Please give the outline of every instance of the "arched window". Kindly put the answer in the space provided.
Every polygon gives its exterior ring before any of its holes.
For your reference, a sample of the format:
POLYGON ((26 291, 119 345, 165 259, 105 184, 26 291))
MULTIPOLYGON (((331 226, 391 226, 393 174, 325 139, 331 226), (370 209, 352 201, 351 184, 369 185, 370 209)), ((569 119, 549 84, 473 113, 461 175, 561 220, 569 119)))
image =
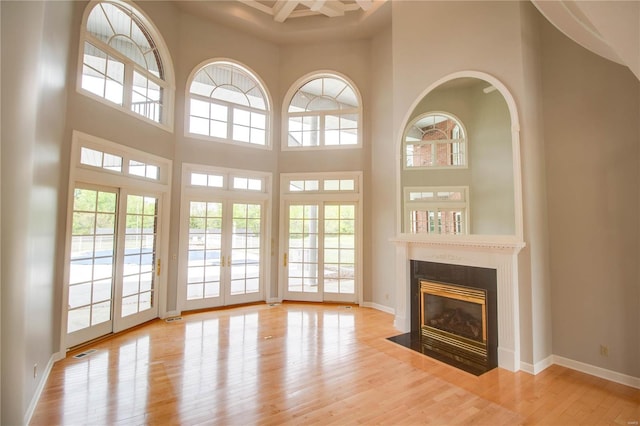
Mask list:
POLYGON ((404 169, 429 168, 461 168, 467 166, 467 144, 466 133, 462 124, 457 118, 450 114, 444 113, 429 113, 418 116, 408 127, 404 139, 404 169))
POLYGON ((79 85, 80 89, 107 101, 112 105, 166 127, 172 128, 173 73, 167 50, 161 37, 149 20, 131 4, 116 0, 91 3, 85 15, 82 43, 82 73, 79 85))
POLYGON ((352 84, 344 78, 334 74, 316 74, 303 80, 295 86, 295 93, 289 95, 286 99, 290 99, 285 115, 286 118, 284 134, 287 134, 287 141, 283 149, 308 148, 321 148, 347 146, 361 146, 360 128, 361 104, 359 94, 352 84))
POLYGON ((189 83, 189 92, 187 97, 188 123, 187 130, 189 134, 209 137, 223 142, 234 143, 245 143, 266 147, 270 146, 269 137, 269 102, 262 84, 249 70, 235 63, 227 61, 214 61, 206 64, 197 69, 189 83))

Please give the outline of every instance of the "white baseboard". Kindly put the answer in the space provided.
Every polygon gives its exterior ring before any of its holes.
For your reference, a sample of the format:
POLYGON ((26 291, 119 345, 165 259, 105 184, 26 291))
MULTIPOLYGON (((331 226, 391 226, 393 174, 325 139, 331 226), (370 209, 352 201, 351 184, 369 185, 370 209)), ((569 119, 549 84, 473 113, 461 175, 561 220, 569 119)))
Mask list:
POLYGON ((519 353, 511 349, 498 346, 497 351, 498 362, 498 366, 512 372, 515 372, 522 369, 522 364, 519 353))
POLYGON ((161 319, 165 319, 173 317, 177 317, 181 316, 181 311, 175 310, 173 311, 169 311, 165 312, 162 316, 160 316, 161 319))
POLYGON ((396 310, 390 307, 372 302, 362 302, 359 306, 371 308, 382 311, 383 312, 394 315, 396 310))
POLYGON ((32 398, 27 408, 24 418, 24 423, 22 424, 28 425, 30 422, 42 393, 46 384, 51 371, 54 364, 59 358, 59 353, 55 353, 51 355, 51 356, 45 368, 42 372, 39 382, 32 398))
POLYGON ((561 366, 575 370, 621 384, 639 389, 640 389, 640 378, 631 376, 581 362, 555 355, 552 355, 553 363, 561 366))
POLYGON ((530 374, 535 375, 543 371, 547 368, 554 364, 553 359, 553 355, 552 355, 540 361, 535 364, 532 364, 520 361, 520 369, 530 374))

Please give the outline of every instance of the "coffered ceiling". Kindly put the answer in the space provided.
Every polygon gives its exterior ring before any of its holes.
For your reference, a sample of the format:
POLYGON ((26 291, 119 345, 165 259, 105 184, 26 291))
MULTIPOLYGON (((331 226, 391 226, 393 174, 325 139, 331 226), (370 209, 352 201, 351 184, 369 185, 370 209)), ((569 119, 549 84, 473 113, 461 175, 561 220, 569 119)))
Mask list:
POLYGON ((371 9, 373 5, 373 0, 304 0, 300 1, 294 0, 273 0, 269 1, 261 0, 237 0, 251 7, 252 7, 273 17, 276 22, 283 22, 290 19, 309 16, 322 15, 329 17, 336 17, 343 16, 347 13, 360 10, 366 11, 371 9))
POLYGON ((310 42, 369 38, 384 27, 391 24, 391 1, 385 0, 211 0, 190 1, 186 0, 174 1, 178 8, 195 15, 226 26, 232 27, 279 44, 289 44, 310 42))

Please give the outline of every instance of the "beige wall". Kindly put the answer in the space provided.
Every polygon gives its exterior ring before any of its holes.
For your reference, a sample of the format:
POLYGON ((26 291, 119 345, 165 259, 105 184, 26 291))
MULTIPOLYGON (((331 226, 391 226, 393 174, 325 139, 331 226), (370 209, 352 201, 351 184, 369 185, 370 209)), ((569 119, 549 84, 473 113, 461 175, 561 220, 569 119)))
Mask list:
POLYGON ((395 250, 389 239, 395 236, 397 220, 395 206, 397 202, 395 184, 397 169, 395 160, 397 156, 394 129, 392 125, 393 103, 392 34, 390 28, 373 38, 371 46, 372 57, 371 74, 372 99, 369 108, 371 112, 371 158, 369 178, 365 195, 370 202, 371 208, 365 209, 370 225, 364 232, 369 235, 370 245, 366 246, 364 293, 364 300, 392 310, 395 305, 395 271, 393 267, 395 256, 395 250))
MULTIPOLYGON (((33 380, 33 364, 42 370, 58 346, 67 190, 70 137, 72 128, 174 160, 169 254, 178 252, 179 209, 182 161, 274 172, 273 237, 278 246, 278 172, 364 170, 364 190, 364 301, 387 310, 394 309, 394 246, 389 240, 396 234, 398 219, 398 154, 402 128, 411 106, 430 84, 455 71, 472 70, 488 73, 504 83, 516 101, 520 122, 525 248, 519 256, 521 359, 533 367, 554 354, 633 376, 640 377, 640 329, 638 188, 640 87, 630 71, 584 51, 546 24, 528 2, 392 2, 392 25, 369 40, 284 47, 185 14, 169 2, 138 2, 161 32, 174 62, 176 91, 174 132, 165 131, 76 93, 78 35, 85 2, 1 2, 2 31, 2 320, 2 424, 21 423, 41 376, 33 380), (184 90, 189 73, 204 60, 225 57, 242 63, 262 77, 273 104, 273 151, 260 151, 209 143, 184 136, 184 90), (364 106, 364 148, 330 153, 280 152, 281 103, 288 89, 297 79, 314 70, 334 70, 352 79, 362 94, 364 106), (599 357, 599 344, 609 346, 609 357, 599 357), (43 23, 24 32, 24 22, 43 23)), ((169 264, 168 310, 176 308, 177 264, 169 264)), ((277 296, 277 259, 273 256, 268 297, 277 296)))
POLYGON ((638 126, 640 84, 629 69, 596 56, 567 39, 546 22, 542 30, 543 52, 542 57, 545 143, 548 181, 553 327, 553 351, 557 355, 640 378, 640 293, 638 264, 639 244, 639 146, 640 136, 638 126), (609 347, 609 357, 601 356, 599 350, 601 344, 609 347))
MULTIPOLYGON (((531 4, 518 2, 393 2, 393 84, 394 102, 393 123, 397 143, 413 102, 434 82, 452 73, 471 70, 487 73, 501 81, 510 91, 515 100, 521 125, 520 140, 522 148, 522 183, 525 199, 523 204, 524 232, 527 248, 519 257, 519 277, 520 295, 531 306, 549 306, 549 294, 543 290, 548 284, 545 215, 544 175, 543 144, 533 127, 527 127, 529 123, 537 123, 537 97, 527 77, 535 72, 536 63, 529 61, 533 47, 526 31, 530 18, 526 10, 531 4)), ((534 316, 534 309, 520 309, 521 358, 524 363, 534 365, 551 354, 550 331, 544 324, 548 317, 534 316)))
POLYGON ((2 199, 2 381, 2 424, 22 424, 29 405, 44 376, 45 368, 57 349, 60 300, 55 278, 57 265, 56 242, 63 237, 59 227, 58 206, 61 182, 61 163, 65 141, 65 81, 71 23, 71 4, 67 2, 18 2, 2 1, 0 5, 2 9, 2 199), (29 27, 25 32, 25 23, 40 23, 29 27), (37 377, 33 372, 37 363, 37 377))
POLYGON ((542 18, 534 7, 529 2, 523 2, 520 9, 521 27, 520 37, 522 52, 522 92, 519 96, 522 176, 524 223, 524 234, 527 245, 521 252, 518 259, 521 339, 521 359, 529 364, 529 370, 539 371, 544 366, 552 352, 551 337, 551 308, 549 268, 548 262, 549 254, 544 141, 542 131, 542 84, 540 66, 541 45, 539 38, 539 25, 542 18))

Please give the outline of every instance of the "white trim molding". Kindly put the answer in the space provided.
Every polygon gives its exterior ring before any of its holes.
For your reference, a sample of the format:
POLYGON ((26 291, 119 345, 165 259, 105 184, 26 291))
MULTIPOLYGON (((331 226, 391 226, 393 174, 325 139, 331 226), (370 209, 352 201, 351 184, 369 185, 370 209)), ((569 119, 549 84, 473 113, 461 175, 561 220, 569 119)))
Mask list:
POLYGON ((477 236, 467 236, 454 242, 450 239, 419 238, 419 236, 404 234, 392 240, 396 246, 396 305, 394 326, 403 332, 409 332, 411 328, 410 260, 415 260, 495 269, 497 280, 498 326, 498 366, 513 372, 520 370, 520 331, 518 285, 518 268, 517 255, 526 244, 509 238, 481 238, 477 236))
POLYGON ((54 353, 50 358, 47 363, 41 377, 36 389, 27 408, 26 412, 24 416, 24 424, 26 425, 30 424, 31 420, 49 377, 51 371, 55 362, 60 359, 58 353, 54 353))
POLYGON ((395 310, 394 308, 383 305, 373 302, 362 302, 360 306, 363 307, 375 309, 392 315, 395 315, 395 310))
POLYGON ((552 355, 553 363, 571 369, 617 383, 635 388, 640 389, 640 378, 631 376, 625 374, 602 368, 556 355, 552 355))

